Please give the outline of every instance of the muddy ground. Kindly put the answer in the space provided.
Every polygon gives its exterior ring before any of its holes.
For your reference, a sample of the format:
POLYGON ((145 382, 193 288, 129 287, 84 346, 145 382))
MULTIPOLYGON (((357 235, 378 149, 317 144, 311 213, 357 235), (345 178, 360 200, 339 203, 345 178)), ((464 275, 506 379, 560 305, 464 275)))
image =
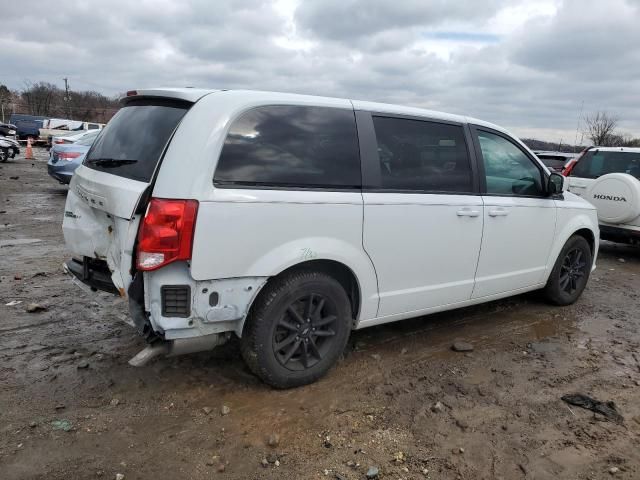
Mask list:
POLYGON ((344 359, 326 378, 313 385, 289 391, 273 391, 248 373, 233 343, 210 353, 158 360, 144 368, 131 368, 126 361, 143 347, 143 342, 127 324, 124 303, 106 295, 90 296, 67 280, 60 267, 66 255, 60 228, 66 189, 46 175, 46 152, 37 149, 37 161, 15 159, 0 166, 0 479, 57 479, 114 478, 121 473, 125 479, 315 479, 364 479, 368 469, 376 466, 382 479, 565 479, 640 478, 640 297, 640 249, 602 242, 598 268, 580 302, 562 309, 543 304, 535 294, 355 332, 344 359), (562 395, 578 391, 602 400, 614 401, 625 420, 621 425, 560 401, 562 395), (454 339, 462 339, 474 345, 473 353, 456 353, 450 348, 454 339), (47 309, 32 314, 25 310, 33 302, 47 309))

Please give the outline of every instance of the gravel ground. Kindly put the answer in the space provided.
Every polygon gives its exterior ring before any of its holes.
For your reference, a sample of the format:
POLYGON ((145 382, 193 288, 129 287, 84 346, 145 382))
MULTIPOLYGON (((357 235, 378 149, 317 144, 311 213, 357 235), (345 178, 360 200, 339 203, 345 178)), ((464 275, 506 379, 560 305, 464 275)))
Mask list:
POLYGON ((534 294, 355 332, 342 362, 326 378, 311 386, 287 391, 272 391, 253 377, 243 365, 234 341, 210 353, 158 360, 143 368, 131 368, 126 362, 144 346, 134 330, 123 322, 127 314, 123 301, 107 295, 89 296, 70 282, 60 269, 66 255, 60 227, 67 188, 46 175, 46 151, 37 149, 35 162, 18 158, 0 165, 0 479, 83 479, 88 478, 171 479, 363 479, 376 468, 381 479, 565 479, 640 478, 640 334, 639 297, 640 249, 603 242, 597 268, 581 300, 569 308, 547 306, 534 294), (619 424, 559 400, 562 394, 580 392, 604 401, 614 401, 625 422, 619 424), (471 343, 474 352, 456 353, 450 348, 455 340, 471 343), (31 303, 44 307, 43 311, 27 312, 31 303))

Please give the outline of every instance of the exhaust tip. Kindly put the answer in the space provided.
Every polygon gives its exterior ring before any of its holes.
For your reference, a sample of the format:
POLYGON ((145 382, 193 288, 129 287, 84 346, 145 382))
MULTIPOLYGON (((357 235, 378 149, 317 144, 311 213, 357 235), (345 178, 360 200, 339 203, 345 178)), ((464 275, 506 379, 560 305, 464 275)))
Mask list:
POLYGON ((136 367, 140 367, 145 365, 155 358, 159 356, 168 354, 169 350, 169 344, 163 342, 147 346, 128 361, 129 365, 136 367))

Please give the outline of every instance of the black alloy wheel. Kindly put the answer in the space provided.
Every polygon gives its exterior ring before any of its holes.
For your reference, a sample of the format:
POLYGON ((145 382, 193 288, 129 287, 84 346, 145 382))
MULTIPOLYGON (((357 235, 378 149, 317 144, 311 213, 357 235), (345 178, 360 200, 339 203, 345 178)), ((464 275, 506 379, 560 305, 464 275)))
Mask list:
POLYGON ((290 304, 279 320, 274 332, 272 344, 274 353, 280 364, 290 370, 301 370, 312 367, 325 357, 336 334, 337 310, 331 299, 317 293, 311 293, 296 300, 290 304))
POLYGON ((325 375, 340 358, 348 341, 353 321, 353 314, 351 302, 341 283, 327 273, 311 270, 298 270, 272 278, 262 290, 252 305, 244 327, 241 339, 241 353, 250 370, 268 384, 277 388, 291 388, 311 383, 325 375))
POLYGON ((560 272, 559 286, 567 293, 571 294, 577 290, 580 279, 585 276, 588 266, 585 260, 582 249, 576 248, 567 253, 563 261, 560 272))
POLYGON ((556 305, 568 305, 574 303, 580 296, 586 287, 592 267, 592 253, 590 243, 582 236, 576 234, 569 238, 558 256, 555 264, 550 274, 546 285, 543 291, 547 300, 556 305))

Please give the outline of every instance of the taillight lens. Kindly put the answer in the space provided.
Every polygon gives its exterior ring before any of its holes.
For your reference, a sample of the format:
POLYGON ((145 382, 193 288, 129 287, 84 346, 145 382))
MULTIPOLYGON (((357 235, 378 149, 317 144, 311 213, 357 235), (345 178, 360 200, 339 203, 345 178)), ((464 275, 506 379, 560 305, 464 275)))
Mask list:
POLYGON ((579 156, 571 160, 565 165, 563 170, 561 171, 562 175, 566 177, 570 176, 571 173, 576 164, 579 162, 592 147, 588 147, 581 152, 579 156))
POLYGON ((137 268, 146 271, 154 270, 178 260, 189 260, 191 256, 193 236, 198 207, 198 202, 194 200, 180 200, 152 198, 150 202, 145 216, 139 229, 137 255, 137 268))
POLYGON ((59 159, 70 161, 80 156, 82 154, 78 152, 58 152, 58 154, 57 155, 59 159))
POLYGON ((570 175, 571 171, 577 162, 577 160, 575 159, 571 159, 564 167, 561 173, 562 175, 566 177, 570 175))

